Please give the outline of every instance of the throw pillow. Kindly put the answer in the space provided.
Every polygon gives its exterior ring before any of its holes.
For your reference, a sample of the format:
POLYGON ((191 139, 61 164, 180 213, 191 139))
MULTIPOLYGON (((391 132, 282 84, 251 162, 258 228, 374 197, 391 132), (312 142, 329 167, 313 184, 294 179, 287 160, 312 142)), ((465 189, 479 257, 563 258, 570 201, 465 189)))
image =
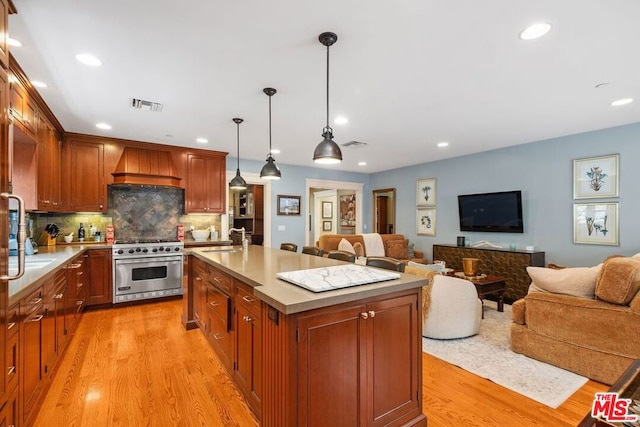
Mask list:
POLYGON ((347 240, 343 238, 339 243, 338 246, 338 250, 340 250, 348 252, 353 254, 357 254, 352 244, 347 240))
POLYGON ((595 293, 596 280, 602 264, 594 267, 580 267, 557 269, 527 266, 527 271, 532 280, 530 291, 535 291, 540 290, 552 293, 571 295, 586 298, 593 298, 595 293))
POLYGON ((640 260, 626 257, 611 258, 606 260, 597 278, 597 282, 595 292, 596 296, 600 299, 614 304, 627 305, 633 298, 640 289, 640 260))
POLYGON ((357 257, 363 257, 364 255, 364 249, 363 245, 359 242, 356 242, 353 244, 353 248, 357 257))
POLYGON ((406 239, 402 240, 398 239, 399 240, 390 240, 386 242, 385 247, 385 256, 397 259, 408 259, 408 240, 406 239))

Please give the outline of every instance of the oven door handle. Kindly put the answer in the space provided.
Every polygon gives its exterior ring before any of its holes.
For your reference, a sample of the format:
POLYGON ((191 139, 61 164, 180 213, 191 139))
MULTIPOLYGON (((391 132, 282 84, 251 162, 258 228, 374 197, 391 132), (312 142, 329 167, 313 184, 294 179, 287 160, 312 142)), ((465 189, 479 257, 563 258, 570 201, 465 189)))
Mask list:
POLYGON ((157 257, 127 258, 120 258, 113 260, 118 264, 130 264, 149 263, 154 262, 152 263, 173 262, 183 262, 183 256, 179 255, 172 255, 174 256, 157 257))

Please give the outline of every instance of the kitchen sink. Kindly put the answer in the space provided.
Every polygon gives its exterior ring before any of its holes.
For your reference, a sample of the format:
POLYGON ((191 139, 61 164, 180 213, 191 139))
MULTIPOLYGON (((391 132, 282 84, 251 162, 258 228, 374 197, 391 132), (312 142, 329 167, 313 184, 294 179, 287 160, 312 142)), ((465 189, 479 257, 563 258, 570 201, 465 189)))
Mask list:
POLYGON ((199 250, 202 252, 225 252, 229 253, 230 252, 238 252, 242 251, 242 249, 237 247, 229 246, 215 246, 213 247, 208 247, 210 248, 199 250))
MULTIPOLYGON (((25 257, 25 270, 29 270, 38 269, 44 267, 57 260, 54 258, 35 258, 25 257)), ((9 269, 18 269, 18 262, 17 258, 9 258, 9 269)))

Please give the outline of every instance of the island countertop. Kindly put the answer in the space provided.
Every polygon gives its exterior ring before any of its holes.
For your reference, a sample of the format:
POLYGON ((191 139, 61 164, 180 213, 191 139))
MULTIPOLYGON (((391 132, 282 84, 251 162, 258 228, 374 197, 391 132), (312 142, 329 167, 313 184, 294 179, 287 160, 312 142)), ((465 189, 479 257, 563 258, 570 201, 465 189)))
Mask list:
POLYGON ((424 278, 403 274, 399 279, 316 293, 277 278, 276 273, 342 265, 344 262, 327 258, 253 245, 249 245, 248 251, 214 251, 196 248, 191 249, 191 254, 241 281, 254 287, 253 292, 255 296, 284 314, 291 314, 358 300, 366 298, 419 287, 427 283, 424 278))

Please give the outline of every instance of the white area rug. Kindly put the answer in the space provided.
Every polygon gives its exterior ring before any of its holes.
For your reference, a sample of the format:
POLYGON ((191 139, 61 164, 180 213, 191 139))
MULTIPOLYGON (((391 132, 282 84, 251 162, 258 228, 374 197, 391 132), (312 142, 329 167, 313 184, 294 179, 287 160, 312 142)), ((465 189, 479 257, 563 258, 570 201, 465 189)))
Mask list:
POLYGON ((485 317, 482 321, 479 334, 469 338, 449 340, 439 340, 423 338, 423 351, 447 362, 453 364, 539 402, 552 408, 556 408, 589 380, 573 373, 510 351, 510 318, 511 306, 505 304, 505 311, 501 313, 496 310, 495 303, 485 301, 484 308, 485 317))

